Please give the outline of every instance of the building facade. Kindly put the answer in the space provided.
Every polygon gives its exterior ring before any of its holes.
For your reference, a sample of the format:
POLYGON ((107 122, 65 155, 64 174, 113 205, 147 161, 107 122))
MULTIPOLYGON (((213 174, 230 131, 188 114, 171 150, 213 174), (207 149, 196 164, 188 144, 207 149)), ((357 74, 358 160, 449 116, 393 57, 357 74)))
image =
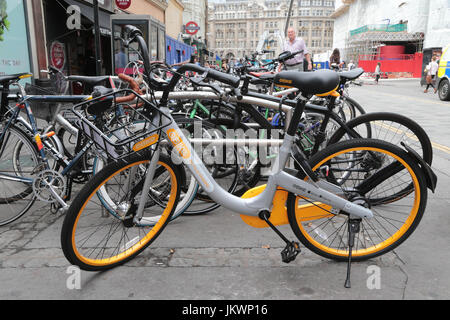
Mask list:
MULTIPOLYGON (((208 38, 209 48, 222 58, 241 58, 254 52, 258 49, 268 49, 273 51, 269 56, 275 56, 282 51, 285 39, 286 22, 290 4, 289 0, 229 0, 221 3, 210 3, 208 9, 208 38)), ((289 27, 293 27, 296 31, 298 36, 304 39, 309 52, 313 54, 330 50, 333 43, 333 36, 334 22, 330 16, 334 11, 334 1, 322 0, 298 0, 293 2, 289 23, 289 27)))
POLYGON ((169 0, 168 5, 165 11, 165 15, 166 35, 176 39, 179 38, 183 30, 183 17, 184 7, 181 0, 169 0))
POLYGON ((446 0, 413 0, 405 1, 395 0, 391 1, 377 0, 341 0, 342 4, 338 7, 332 17, 335 17, 334 47, 340 48, 343 57, 349 59, 357 59, 359 55, 376 54, 380 46, 391 45, 401 45, 405 47, 405 54, 412 54, 416 52, 422 52, 423 48, 442 47, 450 43, 450 2, 446 0))

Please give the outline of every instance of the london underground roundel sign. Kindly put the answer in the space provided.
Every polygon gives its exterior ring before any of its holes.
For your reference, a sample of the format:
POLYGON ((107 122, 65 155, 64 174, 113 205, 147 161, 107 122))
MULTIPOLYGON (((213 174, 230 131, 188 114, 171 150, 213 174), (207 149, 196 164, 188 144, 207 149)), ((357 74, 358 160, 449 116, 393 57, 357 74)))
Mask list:
POLYGON ((186 33, 193 35, 197 33, 200 28, 196 22, 192 21, 191 21, 187 23, 186 23, 185 27, 186 33))
POLYGON ((131 4, 131 0, 115 0, 116 6, 121 9, 124 10, 129 8, 131 4))

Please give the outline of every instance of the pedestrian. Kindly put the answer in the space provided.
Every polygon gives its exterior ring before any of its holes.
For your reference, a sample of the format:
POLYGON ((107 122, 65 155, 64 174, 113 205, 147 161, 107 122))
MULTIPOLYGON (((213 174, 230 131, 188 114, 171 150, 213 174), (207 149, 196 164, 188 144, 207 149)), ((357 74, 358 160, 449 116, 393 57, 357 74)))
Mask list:
POLYGON ((426 75, 426 79, 427 85, 425 91, 424 89, 424 93, 427 93, 430 86, 434 89, 434 93, 438 92, 437 91, 437 90, 434 84, 435 84, 437 72, 439 67, 436 61, 438 56, 434 55, 431 61, 427 66, 425 70, 426 75))
MULTIPOLYGON (((300 37, 296 37, 296 33, 293 27, 288 27, 287 34, 288 38, 284 46, 284 51, 296 52, 302 50, 304 51, 296 55, 292 58, 288 60, 284 63, 285 70, 312 71, 312 64, 311 57, 307 50, 304 40, 300 37), (307 66, 304 66, 304 57, 307 62, 307 66)), ((279 66, 277 71, 281 71, 281 66, 279 66)))
POLYGON ((228 60, 227 59, 223 59, 222 62, 222 68, 224 72, 228 72, 229 68, 228 64, 228 60))
POLYGON ((375 81, 377 85, 379 80, 380 79, 381 73, 381 64, 382 63, 378 62, 376 67, 375 70, 374 75, 375 73, 375 81))
POLYGON ((342 65, 342 63, 340 57, 340 52, 338 48, 335 48, 332 53, 329 60, 330 62, 330 66, 333 70, 333 68, 340 69, 342 65))
POLYGON ((356 67, 353 61, 354 60, 350 60, 349 64, 348 65, 348 70, 351 70, 355 68, 356 67))
POLYGON ((119 68, 121 69, 125 68, 125 67, 127 63, 127 56, 124 51, 124 47, 120 46, 122 47, 119 47, 115 55, 115 68, 119 68))

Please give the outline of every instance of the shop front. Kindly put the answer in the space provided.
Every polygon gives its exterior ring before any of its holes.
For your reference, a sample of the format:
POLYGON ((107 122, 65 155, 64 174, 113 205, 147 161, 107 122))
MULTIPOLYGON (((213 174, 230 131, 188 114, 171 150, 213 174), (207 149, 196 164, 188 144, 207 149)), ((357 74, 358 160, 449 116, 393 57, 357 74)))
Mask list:
POLYGON ((139 49, 137 43, 132 43, 128 46, 124 46, 123 38, 125 38, 124 25, 132 25, 141 30, 144 40, 146 41, 149 52, 149 57, 151 61, 165 61, 166 57, 165 42, 166 44, 165 25, 156 19, 149 15, 123 14, 115 14, 110 17, 114 38, 110 40, 112 49, 111 54, 114 53, 110 58, 113 64, 114 74, 123 73, 129 74, 133 73, 134 61, 143 59, 139 54, 139 49))
MULTIPOLYGON (((66 74, 77 75, 96 75, 95 52, 94 19, 94 10, 91 4, 86 1, 81 2, 73 0, 44 0, 43 3, 45 23, 45 30, 47 45, 49 64, 61 70, 66 74)), ((111 32, 109 22, 109 17, 113 12, 113 8, 111 0, 109 10, 105 10, 105 5, 109 2, 105 0, 103 5, 99 10, 99 20, 101 40, 100 48, 101 68, 101 74, 111 74, 111 49, 110 45, 111 37, 111 32)))
POLYGON ((27 5, 26 1, 20 0, 0 0, 0 75, 14 74, 19 73, 32 72, 32 57, 30 48, 29 29, 27 15, 27 5))

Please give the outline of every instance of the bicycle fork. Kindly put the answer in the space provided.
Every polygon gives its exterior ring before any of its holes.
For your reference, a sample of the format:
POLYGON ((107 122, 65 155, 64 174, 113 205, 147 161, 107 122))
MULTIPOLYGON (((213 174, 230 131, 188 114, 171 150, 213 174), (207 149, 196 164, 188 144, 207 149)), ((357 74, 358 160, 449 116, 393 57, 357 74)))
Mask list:
POLYGON ((155 148, 157 149, 153 151, 153 155, 148 166, 145 178, 139 203, 137 209, 136 214, 133 219, 134 224, 139 224, 143 216, 143 212, 149 196, 150 187, 154 177, 157 164, 159 160, 160 148, 155 148))

